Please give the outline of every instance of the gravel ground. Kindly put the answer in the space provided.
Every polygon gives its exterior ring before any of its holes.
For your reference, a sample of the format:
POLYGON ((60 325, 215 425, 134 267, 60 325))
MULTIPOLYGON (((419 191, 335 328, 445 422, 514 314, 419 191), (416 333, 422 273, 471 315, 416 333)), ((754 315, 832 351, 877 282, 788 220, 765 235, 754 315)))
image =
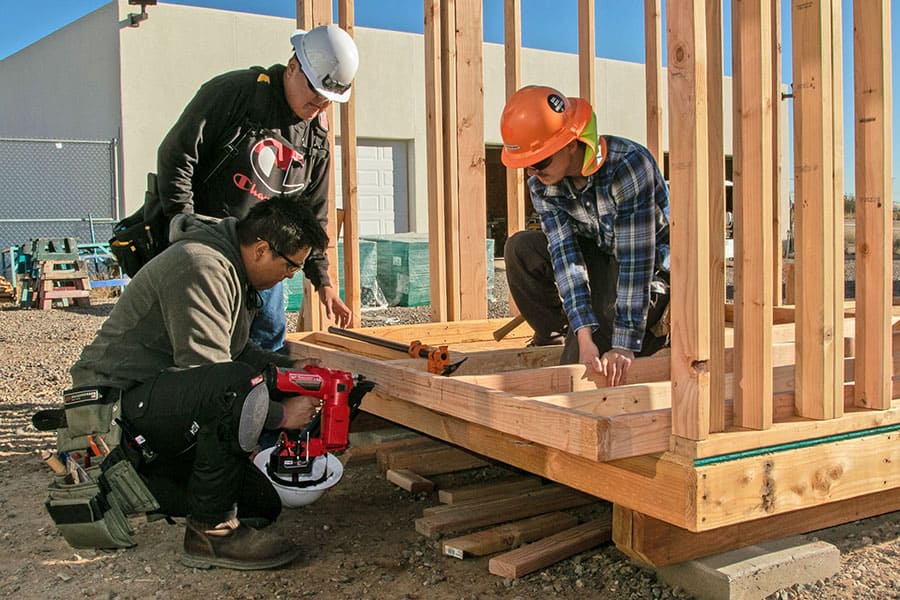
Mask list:
MULTIPOLYGON (((487 574, 487 558, 461 561, 440 556, 439 544, 415 533, 413 522, 425 507, 437 504, 436 494, 408 494, 387 483, 372 465, 349 465, 343 482, 310 508, 287 511, 274 527, 300 543, 305 556, 291 566, 274 572, 244 573, 223 570, 208 572, 185 568, 176 561, 181 542, 181 528, 155 523, 136 522, 138 547, 113 553, 71 550, 57 533, 42 508, 49 472, 36 456, 38 449, 53 447, 52 437, 35 431, 28 420, 35 410, 58 402, 59 392, 69 384, 68 368, 111 310, 114 302, 98 300, 93 307, 34 311, 0 307, 0 467, 0 536, 7 548, 0 563, 0 596, 14 598, 102 598, 107 600, 133 598, 298 598, 484 600, 490 598, 527 599, 538 598, 604 599, 689 598, 684 592, 660 582, 654 571, 635 565, 610 544, 589 551, 518 580, 506 580, 487 574)), ((871 599, 900 598, 900 512, 816 532, 811 536, 835 544, 841 552, 842 570, 831 579, 776 592, 774 599, 871 599)), ((366 311, 365 325, 429 321, 428 307, 366 311)), ((507 315, 503 271, 498 269, 490 316, 507 315)), ((465 474, 466 480, 492 477, 498 466, 465 474)))

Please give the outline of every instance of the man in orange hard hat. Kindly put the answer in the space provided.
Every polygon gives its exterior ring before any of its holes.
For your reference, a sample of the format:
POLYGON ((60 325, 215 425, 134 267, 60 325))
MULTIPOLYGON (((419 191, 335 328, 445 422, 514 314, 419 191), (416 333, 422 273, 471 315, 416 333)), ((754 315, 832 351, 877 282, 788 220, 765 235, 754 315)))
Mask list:
POLYGON ((519 231, 507 241, 504 253, 510 292, 522 315, 535 331, 534 345, 560 343, 567 327, 562 364, 581 363, 607 376, 611 386, 625 383, 630 365, 636 356, 653 354, 668 343, 667 318, 669 279, 669 252, 668 189, 655 159, 644 146, 620 137, 597 134, 596 117, 587 100, 567 97, 551 87, 527 85, 509 98, 501 117, 502 161, 509 168, 525 168, 533 205, 541 220, 541 231, 519 231))

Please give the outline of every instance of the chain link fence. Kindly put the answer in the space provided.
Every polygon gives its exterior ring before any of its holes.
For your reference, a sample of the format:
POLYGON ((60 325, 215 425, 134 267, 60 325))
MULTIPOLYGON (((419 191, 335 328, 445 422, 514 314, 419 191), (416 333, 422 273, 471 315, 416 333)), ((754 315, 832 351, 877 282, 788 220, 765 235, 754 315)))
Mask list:
POLYGON ((0 138, 0 245, 0 249, 26 244, 30 239, 75 237, 81 243, 106 242, 111 236, 112 225, 117 221, 117 140, 100 141, 45 139, 20 139, 0 138))

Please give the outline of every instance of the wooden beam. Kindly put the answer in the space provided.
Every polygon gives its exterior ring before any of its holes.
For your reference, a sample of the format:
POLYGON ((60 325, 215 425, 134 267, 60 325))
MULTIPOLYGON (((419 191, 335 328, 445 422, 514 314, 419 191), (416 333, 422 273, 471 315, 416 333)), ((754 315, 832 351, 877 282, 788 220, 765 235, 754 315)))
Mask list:
POLYGON ((541 486, 541 480, 534 477, 517 477, 454 488, 439 490, 438 495, 439 501, 446 504, 454 504, 471 500, 488 498, 518 493, 536 488, 541 486))
MULTIPOLYGON (((337 224, 335 180, 334 176, 335 164, 332 160, 329 165, 327 223, 326 231, 330 241, 326 253, 329 264, 328 273, 333 285, 338 287, 337 258, 337 224)), ((297 324, 299 331, 318 331, 324 328, 328 322, 324 306, 318 301, 318 295, 309 279, 305 279, 303 287, 303 300, 297 324)), ((304 2, 297 0, 297 23, 299 28, 308 30, 318 26, 332 23, 332 2, 325 0, 308 0, 304 2)), ((329 128, 327 135, 329 147, 333 149, 335 144, 334 128, 329 128)), ((330 104, 325 111, 328 122, 334 123, 334 108, 330 104)))
POLYGON ((442 554, 463 560, 466 556, 482 556, 515 548, 523 544, 535 541, 555 533, 575 526, 578 520, 568 513, 553 512, 506 524, 447 540, 442 543, 442 554))
POLYGON ((533 441, 596 460, 598 459, 598 423, 596 418, 571 409, 560 408, 510 394, 486 389, 452 378, 414 371, 410 369, 386 364, 379 360, 349 355, 345 353, 300 342, 291 345, 292 355, 320 359, 330 367, 362 374, 377 384, 376 390, 366 396, 366 404, 370 404, 371 397, 378 394, 419 403, 426 408, 448 414, 514 435, 529 438, 533 441))
POLYGON ((314 27, 313 10, 313 5, 315 4, 315 0, 295 0, 296 25, 298 29, 308 30, 314 27))
MULTIPOLYGON (((708 98, 708 123, 709 231, 710 323, 710 356, 723 356, 725 351, 725 302, 726 298, 725 255, 726 220, 723 94, 723 50, 722 31, 723 27, 722 6, 720 1, 706 2, 706 31, 708 98)), ((725 366, 722 361, 712 361, 708 364, 710 392, 709 425, 710 431, 720 431, 724 428, 725 366)))
POLYGON ((433 491, 434 487, 434 483, 419 474, 407 469, 389 469, 386 473, 386 479, 404 490, 412 493, 427 492, 433 491))
MULTIPOLYGON (((845 277, 844 272, 844 209, 843 205, 844 185, 843 78, 842 2, 830 2, 831 14, 830 46, 831 54, 831 76, 832 162, 832 208, 831 237, 834 251, 831 255, 832 261, 831 265, 833 284, 831 289, 834 312, 834 321, 836 325, 843 314, 845 277)), ((839 339, 835 339, 836 349, 830 354, 832 371, 825 381, 834 389, 832 412, 835 418, 840 417, 844 412, 843 389, 841 384, 844 380, 842 371, 843 363, 839 345, 839 339)))
POLYGON ((411 402, 370 393, 366 397, 366 410, 381 417, 410 427, 510 465, 609 501, 623 504, 666 521, 686 527, 690 511, 684 491, 693 485, 692 467, 682 458, 668 454, 638 457, 607 463, 600 463, 564 452, 455 417, 435 412, 411 402))
MULTIPOLYGON (((343 255, 344 299, 351 313, 350 327, 360 326, 361 295, 359 237, 357 172, 357 141, 355 104, 357 91, 354 89, 348 102, 340 104, 343 229, 343 255)), ((354 23, 354 0, 338 0, 339 25, 355 38, 354 23)), ((340 232, 340 227, 336 225, 335 231, 336 239, 340 232)))
POLYGON ((495 498, 484 502, 476 506, 465 506, 455 510, 451 509, 416 519, 415 524, 416 531, 434 540, 443 535, 529 517, 548 512, 568 509, 589 504, 596 499, 571 489, 557 486, 545 486, 537 490, 514 497, 495 498))
MULTIPOLYGON (((895 399, 894 407, 883 411, 876 411, 868 409, 847 410, 841 419, 824 420, 790 417, 775 423, 769 430, 747 430, 727 428, 725 432, 715 435, 701 442, 694 442, 678 439, 673 448, 673 452, 688 457, 698 459, 724 455, 732 453, 798 442, 831 436, 837 436, 900 423, 900 404, 895 399)), ((793 401, 793 392, 787 391, 776 395, 774 400, 776 413, 786 408, 785 404, 793 401)), ((848 393, 853 393, 853 384, 849 383, 844 385, 848 393)))
MULTIPOLYGON (((515 93, 521 85, 521 0, 504 0, 504 45, 505 67, 505 90, 507 99, 515 93)), ((507 232, 508 236, 525 229, 525 196, 524 169, 506 169, 507 199, 507 232)))
POLYGON ((900 458, 900 446, 897 442, 897 432, 843 440, 781 452, 720 463, 697 468, 697 519, 692 530, 702 531, 743 522, 770 515, 780 514, 864 495, 877 491, 900 488, 900 469, 895 468, 900 458))
POLYGON ((426 151, 428 167, 428 193, 430 300, 432 321, 448 321, 448 308, 446 233, 444 132, 443 125, 444 108, 442 91, 443 75, 442 13, 440 0, 424 0, 425 85, 426 115, 426 151))
POLYGON ((890 361, 893 232, 892 211, 892 152, 891 137, 892 117, 890 1, 880 0, 863 2, 856 0, 853 4, 853 18, 855 123, 856 239, 857 353, 861 366, 857 369, 856 406, 885 409, 890 404, 890 381, 892 373, 890 361))
POLYGON ((661 0, 644 0, 646 107, 647 146, 656 159, 662 170, 664 163, 663 95, 661 0))
POLYGON ((697 533, 677 527, 619 505, 613 505, 613 540, 619 550, 628 556, 645 564, 656 567, 665 566, 724 552, 774 539, 805 533, 900 510, 900 488, 888 490, 840 501, 697 533))
POLYGON ((509 578, 515 578, 523 576, 611 540, 612 526, 610 519, 597 519, 560 532, 544 539, 490 559, 489 570, 492 574, 509 578))
POLYGON ((376 453, 379 468, 384 471, 393 470, 409 470, 421 476, 428 476, 448 473, 486 466, 488 463, 482 459, 458 448, 447 446, 442 446, 437 448, 419 449, 404 448, 388 453, 376 453))
POLYGON ((484 125, 483 51, 482 0, 456 0, 456 13, 457 67, 456 90, 458 111, 456 125, 459 170, 457 184, 459 192, 458 239, 457 254, 454 255, 460 275, 459 302, 461 319, 487 319, 486 206, 484 125))
POLYGON ((595 0, 578 0, 578 46, 579 68, 579 96, 587 100, 592 106, 596 107, 595 99, 596 93, 595 71, 596 41, 595 0))
POLYGON ((772 188, 772 168, 771 25, 771 3, 757 0, 736 0, 733 5, 735 59, 738 63, 734 70, 740 72, 739 94, 734 98, 734 125, 739 146, 735 148, 734 172, 735 288, 734 312, 735 348, 734 370, 737 383, 734 390, 735 425, 748 428, 767 429, 772 425, 772 363, 771 350, 773 273, 772 269, 772 204, 768 197, 772 188))
POLYGON ((842 307, 835 306, 835 285, 843 286, 843 281, 835 281, 835 252, 841 252, 841 247, 835 247, 834 136, 831 3, 821 0, 793 0, 792 5, 794 95, 794 109, 796 255, 797 353, 798 376, 797 387, 798 415, 827 420, 840 415, 838 385, 842 379, 835 372, 836 332, 842 307))
POLYGON ((460 292, 461 288, 461 277, 458 260, 460 254, 459 241, 459 176, 460 172, 458 130, 457 132, 459 114, 457 37, 456 33, 457 21, 456 1, 440 2, 441 20, 441 91, 443 95, 442 106, 444 193, 444 229, 434 235, 445 235, 444 248, 445 253, 444 260, 446 270, 441 275, 445 278, 447 310, 446 320, 461 320, 460 292))
POLYGON ((772 271, 774 279, 772 302, 774 307, 782 305, 784 301, 782 289, 783 257, 783 249, 781 233, 782 227, 782 190, 784 153, 782 149, 781 138, 785 125, 781 120, 782 94, 782 37, 781 0, 770 0, 771 25, 771 44, 772 109, 771 113, 772 131, 772 188, 771 192, 772 212, 772 271))
POLYGON ((705 3, 699 0, 677 0, 667 3, 670 183, 671 197, 679 199, 671 205, 671 246, 672 282, 670 306, 672 326, 672 358, 671 377, 675 393, 673 397, 673 434, 691 439, 705 439, 709 433, 710 382, 709 378, 710 344, 710 282, 709 267, 708 144, 706 66, 705 3))

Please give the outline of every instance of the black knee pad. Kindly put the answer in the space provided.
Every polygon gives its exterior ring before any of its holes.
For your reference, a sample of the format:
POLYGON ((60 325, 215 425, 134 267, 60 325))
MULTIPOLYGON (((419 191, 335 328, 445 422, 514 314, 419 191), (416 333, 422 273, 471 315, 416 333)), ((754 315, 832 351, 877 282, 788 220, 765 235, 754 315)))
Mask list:
POLYGON ((245 363, 233 362, 213 366, 206 374, 207 378, 219 378, 223 390, 218 405, 205 412, 207 416, 218 422, 220 438, 227 438, 234 443, 235 451, 249 453, 255 448, 267 417, 270 398, 265 379, 258 370, 245 363))

